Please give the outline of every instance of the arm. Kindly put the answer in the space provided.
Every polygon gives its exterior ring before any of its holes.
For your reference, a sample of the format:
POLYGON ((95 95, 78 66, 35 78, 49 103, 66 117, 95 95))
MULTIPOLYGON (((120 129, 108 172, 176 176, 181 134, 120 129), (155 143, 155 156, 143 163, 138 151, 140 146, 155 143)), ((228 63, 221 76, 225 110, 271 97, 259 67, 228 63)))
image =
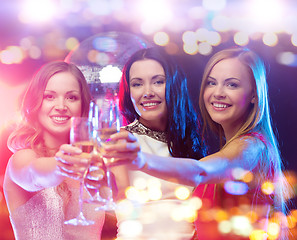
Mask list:
POLYGON ((16 184, 25 190, 31 192, 38 191, 42 189, 59 185, 66 177, 77 179, 81 176, 88 164, 88 160, 78 157, 82 153, 81 149, 64 143, 54 157, 40 157, 31 149, 24 149, 17 152, 10 158, 7 168, 7 173, 10 179, 16 184))
POLYGON ((37 191, 41 190, 41 189, 57 185, 63 181, 64 177, 57 173, 56 168, 56 161, 54 157, 38 157, 34 151, 30 149, 26 149, 16 152, 10 159, 7 168, 7 173, 11 180, 25 190, 30 192, 37 191))
POLYGON ((162 157, 141 152, 138 142, 132 134, 119 133, 112 136, 117 139, 124 139, 127 141, 120 141, 116 144, 112 146, 109 146, 108 151, 117 151, 117 157, 123 163, 127 163, 130 169, 140 170, 153 176, 167 180, 172 181, 191 186, 196 186, 201 183, 215 183, 227 180, 232 178, 231 172, 233 168, 240 167, 247 170, 251 170, 256 167, 261 154, 265 146, 261 141, 253 137, 244 137, 236 139, 230 143, 217 153, 208 156, 199 160, 183 158, 162 157))

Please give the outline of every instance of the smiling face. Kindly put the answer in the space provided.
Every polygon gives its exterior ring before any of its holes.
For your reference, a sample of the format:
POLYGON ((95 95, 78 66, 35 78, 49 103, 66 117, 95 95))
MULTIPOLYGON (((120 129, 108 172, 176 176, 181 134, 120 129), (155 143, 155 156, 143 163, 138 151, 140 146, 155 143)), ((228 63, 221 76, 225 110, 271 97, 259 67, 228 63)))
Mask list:
POLYGON ((167 109, 165 95, 166 82, 166 78, 164 70, 161 64, 155 60, 149 59, 145 59, 143 60, 137 61, 132 64, 129 74, 130 76, 129 82, 130 86, 130 95, 135 109, 139 116, 139 121, 146 126, 151 128, 155 130, 165 130, 167 122, 167 109))
POLYGON ((74 116, 81 116, 81 108, 82 104, 81 97, 81 92, 80 87, 78 81, 71 73, 67 72, 61 72, 52 76, 49 80, 44 91, 42 104, 39 110, 38 115, 38 120, 42 128, 44 138, 46 139, 50 136, 53 138, 65 140, 68 136, 70 128, 70 118, 74 116))
MULTIPOLYGON (((232 131, 236 132, 246 120, 248 114, 250 110, 251 103, 255 102, 252 84, 252 80, 246 66, 236 58, 231 58, 229 59, 224 59, 216 64, 211 71, 207 80, 203 95, 203 99, 205 104, 206 109, 213 121, 221 125, 225 131, 232 131)), ((225 132, 226 137, 229 134, 225 132)))

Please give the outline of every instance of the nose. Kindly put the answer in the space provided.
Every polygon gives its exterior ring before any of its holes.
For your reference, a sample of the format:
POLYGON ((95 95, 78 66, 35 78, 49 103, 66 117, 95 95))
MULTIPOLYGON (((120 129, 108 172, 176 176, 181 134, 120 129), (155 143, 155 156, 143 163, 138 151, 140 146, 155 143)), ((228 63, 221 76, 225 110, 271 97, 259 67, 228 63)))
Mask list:
POLYGON ((155 96, 153 95, 155 95, 153 90, 151 86, 150 85, 146 85, 148 86, 145 86, 144 95, 145 98, 150 98, 155 96))
POLYGON ((65 103, 65 100, 61 98, 60 98, 58 99, 57 99, 55 107, 56 110, 61 111, 66 111, 67 109, 67 107, 65 103))
POLYGON ((222 86, 217 85, 215 88, 214 93, 214 97, 217 99, 224 99, 226 97, 224 89, 224 87, 222 86))

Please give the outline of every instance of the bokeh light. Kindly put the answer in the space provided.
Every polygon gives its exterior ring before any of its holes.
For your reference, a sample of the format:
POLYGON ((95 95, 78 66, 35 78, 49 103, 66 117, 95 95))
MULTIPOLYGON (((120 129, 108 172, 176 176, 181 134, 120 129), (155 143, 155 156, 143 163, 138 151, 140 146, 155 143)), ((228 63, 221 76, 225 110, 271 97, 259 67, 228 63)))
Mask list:
POLYGON ((157 32, 154 36, 154 41, 157 45, 162 46, 166 46, 169 42, 170 39, 168 34, 164 32, 157 32))
POLYGON ((38 24, 49 21, 50 20, 54 17, 54 14, 58 11, 57 7, 54 3, 54 1, 48 0, 24 0, 23 3, 22 9, 19 15, 19 18, 21 22, 26 23, 33 23, 38 24))

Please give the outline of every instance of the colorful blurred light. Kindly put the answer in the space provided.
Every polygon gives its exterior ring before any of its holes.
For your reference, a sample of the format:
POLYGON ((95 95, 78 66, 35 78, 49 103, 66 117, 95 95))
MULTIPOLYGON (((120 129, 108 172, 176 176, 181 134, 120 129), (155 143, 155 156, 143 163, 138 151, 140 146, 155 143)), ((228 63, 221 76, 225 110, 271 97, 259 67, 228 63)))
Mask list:
POLYGON ((198 53, 198 44, 191 44, 193 45, 189 44, 184 44, 183 47, 184 52, 190 55, 196 55, 194 54, 198 53))
POLYGON ((227 181, 226 183, 225 181, 224 187, 225 191, 229 193, 229 194, 236 195, 243 195, 247 193, 248 189, 248 185, 246 183, 237 181, 227 181))
POLYGON ((71 37, 67 39, 65 45, 67 49, 71 51, 72 50, 76 47, 77 47, 79 43, 78 39, 74 37, 71 37))
POLYGON ((190 190, 188 188, 184 187, 180 186, 182 187, 177 187, 175 190, 175 195, 178 199, 183 200, 185 200, 189 198, 190 194, 190 190))
POLYGON ((278 238, 280 232, 280 228, 279 224, 271 222, 268 225, 267 231, 268 235, 268 239, 270 240, 274 240, 278 238))
POLYGON ((22 49, 20 47, 16 46, 9 46, 4 50, 0 52, 0 61, 5 64, 17 64, 22 62, 24 58, 24 53, 22 49))
POLYGON ((198 52, 202 55, 210 55, 212 53, 212 49, 213 49, 211 45, 210 44, 206 42, 201 42, 203 43, 199 43, 198 46, 198 52))
POLYGON ((238 32, 234 34, 234 41, 237 45, 242 46, 244 46, 248 44, 249 42, 249 38, 248 34, 247 34, 243 32, 238 32))
POLYGON ((275 46, 278 42, 278 38, 276 34, 274 33, 264 33, 263 37, 262 39, 264 44, 271 47, 275 46))
POLYGON ((154 34, 154 38, 153 38, 155 43, 160 46, 166 46, 169 42, 170 39, 168 34, 164 32, 158 32, 154 34))
POLYGON ((232 230, 235 234, 243 236, 249 236, 253 229, 253 228, 249 220, 246 216, 234 216, 230 219, 232 226, 232 230))
POLYGON ((261 187, 262 192, 267 195, 269 195, 273 193, 274 191, 274 186, 272 182, 267 181, 263 183, 261 187))
POLYGON ((229 17, 221 15, 215 15, 211 22, 213 28, 218 31, 222 32, 226 32, 230 30, 231 30, 232 22, 231 24, 232 20, 229 17))
POLYGON ((23 2, 23 6, 19 16, 20 21, 24 23, 33 23, 38 24, 46 22, 52 19, 57 11, 57 8, 52 0, 26 0, 24 1, 23 2))
POLYGON ((208 10, 213 11, 219 11, 224 9, 226 5, 226 0, 203 0, 202 3, 203 7, 208 10))
POLYGON ((250 239, 251 240, 260 240, 267 239, 267 235, 268 236, 266 232, 263 230, 256 229, 254 230, 253 230, 249 237, 250 239))
POLYGON ((254 27, 259 31, 267 32, 272 31, 277 32, 275 31, 279 31, 279 27, 282 22, 284 18, 284 7, 281 1, 279 0, 254 0, 249 3, 250 9, 250 14, 249 18, 253 24, 254 27))

